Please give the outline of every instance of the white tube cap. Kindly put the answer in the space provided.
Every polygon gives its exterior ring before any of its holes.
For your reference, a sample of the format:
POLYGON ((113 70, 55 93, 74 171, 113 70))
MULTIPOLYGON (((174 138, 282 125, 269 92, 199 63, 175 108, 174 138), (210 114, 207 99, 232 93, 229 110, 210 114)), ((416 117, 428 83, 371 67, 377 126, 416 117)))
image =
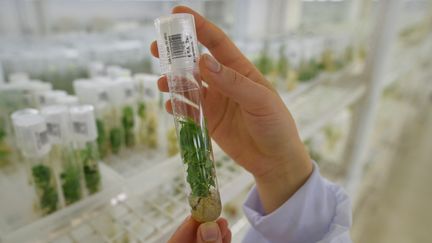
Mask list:
POLYGON ((75 106, 70 108, 69 113, 70 111, 70 117, 72 130, 73 140, 83 142, 88 142, 96 140, 97 136, 97 131, 93 105, 81 105, 79 106, 75 106))
POLYGON ((23 110, 19 110, 15 112, 11 115, 13 124, 15 130, 17 145, 23 154, 26 158, 41 157, 45 155, 50 151, 51 147, 48 136, 47 126, 44 117, 39 114, 37 110, 31 109, 25 109, 23 110))
POLYGON ((157 32, 157 42, 159 53, 159 58, 162 74, 170 73, 176 70, 192 69, 198 65, 199 52, 197 44, 198 42, 195 28, 194 15, 182 13, 183 14, 174 14, 158 18, 154 22, 157 32))
POLYGON ((52 144, 60 144, 66 142, 70 135, 69 132, 69 114, 67 106, 57 105, 49 105, 51 106, 46 106, 41 109, 41 115, 45 118, 47 125, 48 135, 52 144))

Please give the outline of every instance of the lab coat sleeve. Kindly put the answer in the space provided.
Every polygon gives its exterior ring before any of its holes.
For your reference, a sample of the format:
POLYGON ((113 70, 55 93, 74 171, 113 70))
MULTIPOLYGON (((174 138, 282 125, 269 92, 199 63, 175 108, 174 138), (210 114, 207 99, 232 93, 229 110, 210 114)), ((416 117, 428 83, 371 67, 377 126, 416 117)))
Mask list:
POLYGON ((303 186, 287 201, 272 213, 265 215, 257 190, 253 188, 244 204, 243 208, 246 216, 252 227, 248 232, 243 240, 244 243, 277 243, 281 242, 288 243, 351 243, 349 232, 352 223, 351 212, 351 207, 349 198, 341 187, 326 180, 320 175, 318 167, 314 162, 314 169, 312 174, 303 186))

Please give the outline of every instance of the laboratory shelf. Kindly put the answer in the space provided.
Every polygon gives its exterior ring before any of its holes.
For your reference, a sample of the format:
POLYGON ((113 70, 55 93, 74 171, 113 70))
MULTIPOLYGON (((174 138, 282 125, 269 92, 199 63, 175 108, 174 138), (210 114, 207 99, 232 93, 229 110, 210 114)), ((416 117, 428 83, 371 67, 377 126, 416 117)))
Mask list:
MULTIPOLYGON (((98 194, 23 227, 3 237, 1 242, 105 242, 162 242, 167 239, 186 216, 190 214, 184 187, 183 170, 179 156, 175 156, 157 164, 137 175, 126 180, 106 166, 102 165, 102 171, 105 178, 115 178, 115 180, 107 179, 111 182, 104 188, 109 188, 98 194), (118 187, 109 186, 113 181, 118 187)), ((216 166, 223 204, 237 195, 240 190, 250 187, 253 181, 251 176, 238 166, 231 159, 216 148, 216 166)))
POLYGON ((327 75, 315 83, 309 88, 305 89, 300 93, 290 94, 292 93, 282 93, 281 96, 287 106, 292 114, 295 120, 300 133, 301 138, 305 140, 309 138, 330 121, 339 113, 353 104, 361 98, 365 91, 366 86, 359 76, 355 75, 349 68, 335 74, 327 75))
MULTIPOLYGON (((76 203, 61 209, 47 216, 43 217, 32 212, 33 195, 30 189, 23 187, 25 191, 22 193, 15 193, 16 197, 12 199, 9 203, 2 204, 2 217, 1 219, 3 228, 1 230, 0 242, 39 242, 45 242, 44 238, 50 237, 56 234, 57 229, 77 224, 84 219, 96 209, 102 205, 111 198, 122 191, 122 179, 112 170, 100 162, 100 168, 102 176, 102 190, 96 194, 88 196, 80 201, 76 203)), ((22 184, 27 182, 21 179, 24 177, 18 175, 10 178, 17 181, 10 181, 10 185, 15 184, 22 184)))
POLYGON ((155 149, 143 148, 137 148, 131 151, 128 151, 120 155, 111 155, 103 162, 110 167, 124 178, 129 178, 137 176, 141 172, 150 170, 152 166, 158 164, 159 162, 167 160, 167 154, 166 149, 160 148, 155 149))
MULTIPOLYGON (((164 157, 162 152, 155 151, 152 156, 140 154, 133 155, 130 160, 122 163, 120 159, 114 163, 107 162, 101 166, 106 179, 111 182, 107 183, 104 191, 67 208, 61 210, 51 215, 15 229, 3 235, 2 242, 162 242, 167 239, 186 216, 190 214, 184 189, 183 168, 180 157, 176 156, 169 158, 164 157)), ((322 75, 319 79, 295 93, 282 93, 281 97, 290 109, 299 127, 302 139, 307 139, 332 120, 332 118, 358 100, 364 92, 364 83, 354 76, 350 67, 339 72, 322 75)), ((253 177, 243 169, 237 165, 215 145, 216 168, 221 194, 221 199, 224 206, 253 185, 253 177)), ((239 218, 232 223, 239 232, 244 232, 247 223, 244 218, 239 218)))

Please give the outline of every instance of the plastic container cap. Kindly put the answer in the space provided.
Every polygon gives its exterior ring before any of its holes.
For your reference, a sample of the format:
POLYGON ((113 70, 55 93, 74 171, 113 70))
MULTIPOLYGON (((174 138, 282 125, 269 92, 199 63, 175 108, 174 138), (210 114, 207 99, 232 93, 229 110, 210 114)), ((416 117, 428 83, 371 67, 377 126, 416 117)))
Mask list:
POLYGON ((43 94, 43 95, 45 99, 45 103, 43 104, 50 105, 57 104, 57 100, 60 96, 61 97, 69 95, 64 91, 60 90, 51 90, 53 91, 48 91, 43 94))
POLYGON ((79 99, 82 103, 91 104, 95 106, 103 106, 107 103, 109 102, 109 98, 108 94, 106 90, 105 83, 108 83, 108 81, 102 81, 98 79, 98 80, 91 81, 93 80, 78 80, 74 81, 74 89, 76 94, 79 98, 79 99))
POLYGON ((58 97, 57 99, 57 103, 61 105, 70 106, 74 106, 79 105, 79 100, 77 96, 68 95, 66 96, 58 97))
POLYGON ((159 78, 159 76, 150 74, 140 74, 142 73, 134 75, 134 79, 138 82, 138 86, 142 95, 142 99, 147 102, 151 102, 158 101, 159 97, 159 93, 157 82, 159 78))
POLYGON ((9 80, 9 82, 13 83, 18 82, 22 82, 29 81, 29 77, 27 73, 21 72, 17 72, 19 73, 14 73, 10 74, 8 78, 9 80))
POLYGON ((131 77, 131 71, 128 69, 123 68, 119 66, 108 66, 106 70, 108 76, 113 79, 123 77, 131 77))
POLYGON ((193 15, 181 13, 183 14, 174 14, 158 18, 154 21, 157 32, 157 42, 159 53, 160 66, 162 74, 166 74, 176 70, 191 69, 195 67, 198 63, 198 54, 197 39, 194 19, 193 15))
POLYGON ((11 115, 17 141, 17 145, 22 152, 26 158, 41 157, 45 155, 50 151, 51 147, 48 136, 47 126, 44 117, 39 114, 37 110, 31 109, 26 109, 22 110, 18 110, 11 115))
POLYGON ((69 111, 70 115, 71 125, 73 138, 75 141, 86 142, 94 141, 97 137, 97 131, 93 106, 89 105, 81 105, 77 106, 71 107, 69 111))
POLYGON ((88 66, 88 70, 90 77, 96 77, 104 74, 105 72, 105 65, 103 63, 99 62, 91 62, 88 66))
POLYGON ((129 103, 135 102, 135 100, 137 96, 136 87, 133 79, 129 78, 119 78, 114 81, 115 82, 116 82, 117 89, 120 93, 118 94, 120 99, 117 104, 125 103, 129 103))
POLYGON ((49 105, 51 106, 46 106, 41 109, 41 115, 45 118, 47 125, 48 134, 51 143, 56 144, 60 144, 66 141, 69 136, 69 114, 67 106, 57 105, 49 105))

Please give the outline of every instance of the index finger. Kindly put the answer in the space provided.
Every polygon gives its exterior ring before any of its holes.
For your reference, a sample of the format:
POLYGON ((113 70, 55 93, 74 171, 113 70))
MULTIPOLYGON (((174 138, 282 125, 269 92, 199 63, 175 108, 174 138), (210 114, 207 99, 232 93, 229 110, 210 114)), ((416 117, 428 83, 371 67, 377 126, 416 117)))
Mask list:
POLYGON ((183 6, 177 6, 171 11, 174 13, 188 13, 194 16, 198 40, 203 44, 220 63, 233 69, 252 80, 268 86, 269 84, 258 70, 241 52, 237 47, 221 29, 190 8, 183 6))

